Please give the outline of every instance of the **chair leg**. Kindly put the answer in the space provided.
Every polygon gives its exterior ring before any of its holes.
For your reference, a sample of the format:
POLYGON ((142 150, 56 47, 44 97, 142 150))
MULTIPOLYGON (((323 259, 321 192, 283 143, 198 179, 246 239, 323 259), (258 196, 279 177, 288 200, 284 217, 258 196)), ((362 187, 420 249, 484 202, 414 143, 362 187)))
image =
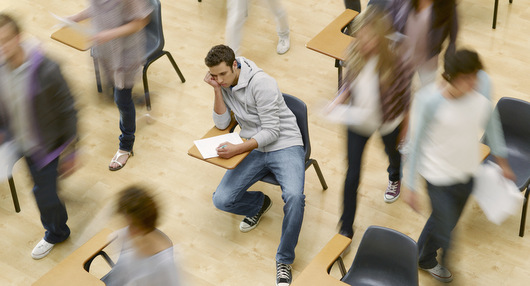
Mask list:
POLYGON ((100 255, 102 256, 111 268, 115 266, 115 264, 109 256, 108 256, 106 252, 102 250, 102 251, 99 252, 86 261, 83 266, 85 270, 85 271, 89 272, 91 264, 96 257, 100 255))
POLYGON ((497 14, 498 8, 498 0, 495 0, 494 6, 494 10, 493 19, 492 29, 496 29, 497 14))
POLYGON ((147 76, 147 70, 149 66, 152 62, 147 62, 143 69, 143 74, 142 79, 143 77, 144 92, 146 105, 147 111, 149 111, 151 110, 151 106, 149 90, 147 76))
POLYGON ((529 194, 529 192, 528 187, 525 192, 525 199, 522 211, 521 221, 520 228, 519 236, 522 237, 524 236, 526 220, 528 204, 529 194))
POLYGON ((94 56, 93 58, 94 65, 96 80, 98 93, 102 93, 102 87, 100 75, 99 66, 97 59, 94 56))
POLYGON ((163 51, 163 53, 157 57, 153 59, 152 59, 146 63, 143 69, 143 77, 144 91, 146 103, 147 110, 149 111, 151 110, 151 106, 149 90, 148 84, 147 73, 148 67, 155 61, 159 58, 165 55, 167 56, 178 75, 180 79, 184 84, 185 80, 185 79, 173 58, 171 54, 167 51, 163 51))
POLYGON ((342 66, 341 61, 340 61, 336 59, 335 62, 335 67, 337 67, 338 71, 338 89, 340 89, 342 85, 342 66))
POLYGON ((327 190, 328 188, 327 184, 322 173, 317 161, 313 159, 309 159, 308 161, 309 161, 307 165, 306 163, 306 171, 309 166, 313 165, 317 174, 318 177, 323 188, 323 190, 327 190))
MULTIPOLYGON (((345 276, 347 272, 342 258, 340 255, 335 262, 339 263, 338 264, 339 269, 341 273, 342 278, 343 277, 345 276)), ((331 269, 328 269, 328 275, 329 273, 331 269)))
POLYGON ((16 190, 13 178, 11 175, 8 180, 10 188, 15 210, 18 214, 20 211, 20 207, 16 190))
POLYGON ((185 81, 185 79, 183 75, 178 67, 178 66, 174 60, 172 56, 168 51, 164 51, 164 54, 167 56, 175 70, 179 76, 180 79, 183 84, 185 81))

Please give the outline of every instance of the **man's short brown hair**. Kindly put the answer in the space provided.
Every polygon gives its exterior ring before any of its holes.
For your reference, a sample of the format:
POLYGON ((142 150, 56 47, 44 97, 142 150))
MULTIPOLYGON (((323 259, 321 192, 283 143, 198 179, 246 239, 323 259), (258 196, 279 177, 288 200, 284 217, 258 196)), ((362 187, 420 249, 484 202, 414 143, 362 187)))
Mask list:
POLYGON ((218 65, 223 62, 225 62, 227 66, 231 67, 232 69, 232 66, 235 60, 235 55, 233 50, 229 47, 225 45, 218 45, 211 48, 211 49, 208 53, 205 59, 205 64, 209 67, 213 67, 218 65))

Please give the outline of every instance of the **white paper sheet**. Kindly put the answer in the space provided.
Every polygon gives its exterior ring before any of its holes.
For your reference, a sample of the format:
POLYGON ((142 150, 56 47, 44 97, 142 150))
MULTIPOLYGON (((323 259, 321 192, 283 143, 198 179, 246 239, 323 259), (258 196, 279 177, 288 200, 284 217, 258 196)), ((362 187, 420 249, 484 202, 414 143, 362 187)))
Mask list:
POLYGON ((477 202, 488 219, 495 224, 499 225, 510 216, 520 212, 524 198, 522 194, 513 181, 505 178, 502 174, 501 168, 497 165, 491 162, 487 162, 480 166, 475 177, 473 189, 473 194, 477 202))
POLYGON ((221 143, 228 142, 234 144, 239 144, 244 143, 238 133, 230 133, 208 138, 193 141, 194 143, 205 160, 206 159, 216 157, 218 157, 216 149, 221 143))
POLYGON ((50 13, 51 15, 58 20, 59 20, 62 25, 70 27, 80 33, 85 35, 89 37, 93 35, 93 33, 89 28, 71 20, 67 18, 59 16, 51 12, 50 13))

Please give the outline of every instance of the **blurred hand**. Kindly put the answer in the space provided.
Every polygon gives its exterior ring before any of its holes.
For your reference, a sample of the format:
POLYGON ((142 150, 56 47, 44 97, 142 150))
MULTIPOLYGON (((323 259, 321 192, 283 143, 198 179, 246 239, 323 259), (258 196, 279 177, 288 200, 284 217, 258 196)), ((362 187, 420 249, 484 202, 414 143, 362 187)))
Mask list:
POLYGON ((76 160, 77 154, 73 153, 67 155, 59 161, 58 172, 59 176, 64 177, 62 178, 67 177, 74 173, 79 167, 77 163, 77 158, 76 160))
POLYGON ((404 191, 405 198, 404 196, 405 201, 415 212, 420 213, 420 210, 418 200, 418 196, 416 193, 416 192, 404 188, 401 189, 405 189, 405 193, 404 191))
POLYGON ((228 142, 225 142, 221 144, 216 148, 217 153, 219 156, 219 157, 227 159, 232 157, 241 153, 236 145, 233 144, 228 142))
POLYGON ((115 38, 115 34, 112 31, 108 30, 104 30, 92 36, 91 41, 95 44, 93 45, 98 45, 103 44, 115 38))
POLYGON ((208 71, 205 76, 204 81, 210 85, 215 88, 220 88, 220 86, 219 84, 213 77, 210 73, 209 71, 208 71))
POLYGON ((495 160, 502 170, 503 174, 504 177, 511 180, 515 182, 516 178, 516 176, 508 162, 508 160, 504 158, 499 157, 495 157, 495 160))
POLYGON ((515 174, 509 165, 508 164, 507 168, 502 167, 503 175, 504 177, 515 182, 516 180, 516 176, 515 174))

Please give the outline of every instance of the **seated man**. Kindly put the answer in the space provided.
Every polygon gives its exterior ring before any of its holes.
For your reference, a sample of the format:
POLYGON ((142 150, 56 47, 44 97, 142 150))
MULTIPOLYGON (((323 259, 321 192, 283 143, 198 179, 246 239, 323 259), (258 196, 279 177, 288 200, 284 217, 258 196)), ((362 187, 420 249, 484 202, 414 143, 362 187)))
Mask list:
POLYGON ((263 215, 272 205, 270 198, 261 192, 246 190, 271 171, 282 188, 282 197, 285 203, 281 239, 276 256, 276 264, 277 272, 276 285, 286 286, 291 284, 291 268, 295 255, 295 249, 302 223, 305 201, 304 188, 305 170, 303 141, 294 115, 287 106, 276 82, 273 78, 257 67, 255 63, 243 57, 236 58, 232 49, 224 45, 213 46, 204 60, 209 69, 204 80, 214 88, 214 104, 213 117, 216 127, 220 129, 226 129, 231 121, 230 111, 234 112, 235 118, 241 127, 240 137, 249 139, 240 144, 223 143, 217 149, 218 155, 223 158, 229 158, 247 151, 252 151, 234 170, 228 170, 213 195, 214 205, 219 209, 232 213, 245 216, 239 227, 242 232, 247 232, 255 228, 263 215))

